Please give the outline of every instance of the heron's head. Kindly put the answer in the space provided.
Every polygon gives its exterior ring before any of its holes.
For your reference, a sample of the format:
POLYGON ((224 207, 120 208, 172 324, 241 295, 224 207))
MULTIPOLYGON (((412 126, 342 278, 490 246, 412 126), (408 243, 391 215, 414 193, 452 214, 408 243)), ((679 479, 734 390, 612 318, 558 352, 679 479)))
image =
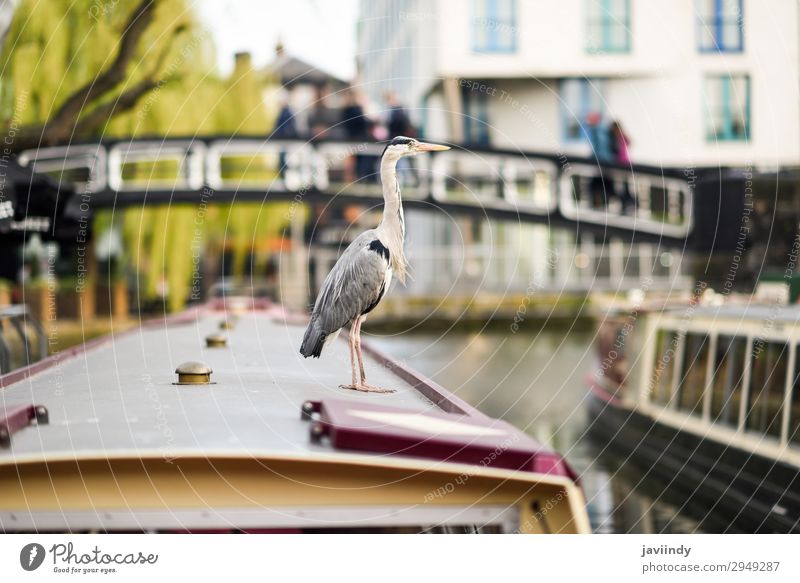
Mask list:
POLYGON ((442 151, 450 149, 450 146, 421 142, 413 138, 402 136, 397 136, 388 144, 384 152, 384 157, 391 159, 398 159, 405 156, 415 155, 420 152, 442 151))

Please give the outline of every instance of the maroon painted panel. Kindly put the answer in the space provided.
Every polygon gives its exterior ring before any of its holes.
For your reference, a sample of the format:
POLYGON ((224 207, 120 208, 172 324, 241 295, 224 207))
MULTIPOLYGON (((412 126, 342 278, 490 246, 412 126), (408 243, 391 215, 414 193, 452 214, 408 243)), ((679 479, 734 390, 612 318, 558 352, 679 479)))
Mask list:
POLYGON ((11 439, 14 433, 30 424, 32 420, 36 419, 41 424, 48 423, 49 419, 48 413, 46 408, 42 406, 32 405, 24 405, 0 409, 0 446, 5 447, 9 447, 11 443, 11 439))
POLYGON ((307 409, 319 413, 312 426, 312 437, 327 435, 333 447, 389 455, 400 455, 562 476, 575 480, 576 476, 563 459, 508 423, 483 417, 442 413, 434 410, 423 414, 407 409, 355 402, 351 400, 324 399, 310 404, 307 409))

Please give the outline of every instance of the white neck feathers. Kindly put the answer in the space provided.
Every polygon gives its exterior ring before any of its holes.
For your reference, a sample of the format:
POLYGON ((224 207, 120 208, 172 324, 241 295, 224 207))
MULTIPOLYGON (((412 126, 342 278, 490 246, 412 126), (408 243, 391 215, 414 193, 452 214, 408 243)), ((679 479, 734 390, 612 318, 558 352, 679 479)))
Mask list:
POLYGON ((390 254, 390 264, 395 276, 403 283, 405 283, 408 265, 403 248, 405 229, 401 195, 396 170, 397 158, 385 154, 381 161, 381 177, 384 200, 384 212, 382 220, 378 228, 379 235, 388 247, 390 254))

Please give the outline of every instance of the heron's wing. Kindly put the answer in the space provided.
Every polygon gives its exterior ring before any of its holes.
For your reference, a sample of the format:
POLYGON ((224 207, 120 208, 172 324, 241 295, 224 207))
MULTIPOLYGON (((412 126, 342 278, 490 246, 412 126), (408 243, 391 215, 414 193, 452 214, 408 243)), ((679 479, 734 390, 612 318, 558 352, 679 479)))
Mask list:
POLYGON ((326 333, 330 333, 341 328, 374 305, 384 291, 388 261, 384 254, 369 247, 377 238, 375 230, 370 230, 358 236, 347 248, 338 260, 324 281, 313 310, 312 319, 317 319, 322 330, 326 333))

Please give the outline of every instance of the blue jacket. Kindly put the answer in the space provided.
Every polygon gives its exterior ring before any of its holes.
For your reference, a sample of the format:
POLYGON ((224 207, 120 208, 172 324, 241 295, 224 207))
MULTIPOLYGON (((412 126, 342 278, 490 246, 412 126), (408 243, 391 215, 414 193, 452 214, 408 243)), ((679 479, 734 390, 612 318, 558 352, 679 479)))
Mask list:
POLYGON ((586 126, 586 132, 592 149, 591 156, 596 158, 600 161, 612 161, 614 158, 610 140, 609 132, 607 128, 599 124, 592 126, 586 126))

